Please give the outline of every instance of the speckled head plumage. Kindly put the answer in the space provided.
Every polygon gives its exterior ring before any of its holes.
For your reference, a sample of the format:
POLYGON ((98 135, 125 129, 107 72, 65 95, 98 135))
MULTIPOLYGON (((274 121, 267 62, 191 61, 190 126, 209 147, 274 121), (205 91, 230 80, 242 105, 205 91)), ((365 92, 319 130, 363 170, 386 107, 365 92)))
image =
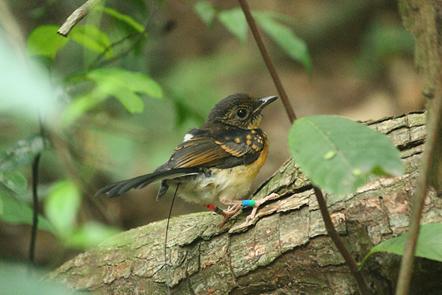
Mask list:
POLYGON ((262 117, 261 111, 266 106, 278 98, 275 96, 270 96, 257 99, 245 94, 240 93, 228 96, 223 99, 214 106, 209 115, 205 125, 208 126, 219 123, 225 124, 244 129, 254 129, 259 127, 262 117))

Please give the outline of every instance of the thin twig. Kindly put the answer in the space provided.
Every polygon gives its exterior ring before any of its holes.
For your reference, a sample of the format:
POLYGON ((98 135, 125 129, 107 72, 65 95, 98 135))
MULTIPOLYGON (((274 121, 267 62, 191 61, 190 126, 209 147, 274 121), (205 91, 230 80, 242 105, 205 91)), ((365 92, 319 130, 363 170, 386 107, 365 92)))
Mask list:
POLYGON ((246 0, 238 0, 254 38, 258 47, 262 57, 271 76, 285 109, 288 117, 292 124, 296 119, 296 115, 292 107, 282 83, 269 54, 265 46, 254 19, 250 10, 250 8, 246 0))
POLYGON ((29 248, 29 259, 32 264, 35 264, 35 254, 36 244, 38 225, 38 195, 39 170, 39 166, 41 155, 41 153, 38 153, 34 158, 32 165, 32 196, 33 210, 32 221, 31 234, 29 248))
POLYGON ((427 125, 427 135, 424 147, 424 151, 422 156, 421 171, 417 180, 416 194, 411 205, 412 214, 410 219, 410 223, 407 242, 406 243, 400 269, 396 292, 396 295, 404 295, 408 294, 411 281, 415 256, 416 248, 420 227, 420 223, 425 201, 430 185, 434 154, 436 149, 437 142, 442 130, 440 130, 442 122, 442 83, 440 79, 436 86, 436 93, 432 107, 433 108, 429 115, 429 121, 427 125))
POLYGON ((343 257, 352 274, 356 280, 361 294, 369 294, 367 286, 359 270, 356 262, 348 250, 343 243, 342 240, 336 230, 331 219, 330 214, 327 208, 327 205, 321 190, 317 187, 313 185, 313 189, 316 196, 321 214, 328 234, 343 257))
MULTIPOLYGON (((292 124, 296 117, 295 113, 288 99, 288 97, 269 54, 265 46, 250 10, 250 8, 246 0, 238 0, 239 3, 242 9, 264 61, 280 96, 289 119, 292 124)), ((352 274, 357 282, 360 293, 364 295, 369 293, 368 288, 361 274, 358 270, 356 262, 347 249, 340 238, 331 220, 331 218, 327 208, 326 202, 321 191, 318 187, 313 186, 314 191, 318 202, 322 217, 328 234, 343 257, 352 274)))
POLYGON ((82 20, 85 16, 89 14, 90 10, 102 0, 88 0, 73 12, 65 21, 60 27, 57 32, 59 34, 65 37, 67 37, 70 32, 76 24, 82 20))

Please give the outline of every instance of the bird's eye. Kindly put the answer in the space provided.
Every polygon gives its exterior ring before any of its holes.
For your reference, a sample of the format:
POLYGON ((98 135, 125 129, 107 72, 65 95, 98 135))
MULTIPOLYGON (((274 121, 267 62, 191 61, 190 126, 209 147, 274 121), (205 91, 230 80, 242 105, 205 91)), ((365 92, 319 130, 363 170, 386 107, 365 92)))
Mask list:
POLYGON ((246 109, 239 109, 237 112, 237 114, 238 118, 242 119, 246 118, 248 114, 248 110, 246 109))

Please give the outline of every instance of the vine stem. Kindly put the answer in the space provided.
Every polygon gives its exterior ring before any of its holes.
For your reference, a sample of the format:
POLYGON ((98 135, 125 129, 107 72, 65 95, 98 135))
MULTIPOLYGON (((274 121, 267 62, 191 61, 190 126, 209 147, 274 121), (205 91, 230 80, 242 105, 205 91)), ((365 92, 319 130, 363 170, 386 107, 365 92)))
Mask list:
POLYGON ((32 264, 35 264, 35 253, 37 236, 38 226, 38 192, 39 172, 39 168, 41 153, 38 153, 34 158, 32 165, 32 197, 33 209, 31 233, 29 248, 29 259, 32 264))
POLYGON ((296 115, 291 105, 284 87, 273 63, 266 47, 264 43, 255 21, 250 10, 250 8, 246 0, 238 0, 239 3, 246 18, 247 22, 255 40, 260 52, 263 59, 275 85, 275 86, 283 104, 288 117, 292 124, 296 119, 296 115))
MULTIPOLYGON (((431 180, 431 175, 434 163, 433 162, 435 152, 437 148, 438 137, 442 130, 442 83, 440 79, 436 86, 436 91, 432 107, 432 111, 429 115, 429 120, 427 126, 427 135, 424 147, 424 151, 422 156, 421 171, 417 180, 416 194, 413 200, 411 207, 412 214, 410 218, 410 224, 407 241, 405 245, 404 252, 401 263, 396 292, 396 295, 404 295, 408 294, 411 282, 417 242, 420 229, 420 223, 426 197, 427 196, 431 180)), ((442 77, 442 74, 438 77, 442 77)))
MULTIPOLYGON (((238 0, 254 38, 258 48, 274 83, 283 104, 288 117, 292 124, 296 119, 296 116, 288 98, 287 94, 270 56, 259 31, 248 4, 246 0, 238 0)), ((364 295, 369 294, 368 288, 357 266, 356 262, 342 241, 334 226, 327 208, 327 205, 321 190, 317 187, 313 185, 313 189, 318 202, 323 221, 328 234, 343 257, 357 283, 360 293, 364 295)))

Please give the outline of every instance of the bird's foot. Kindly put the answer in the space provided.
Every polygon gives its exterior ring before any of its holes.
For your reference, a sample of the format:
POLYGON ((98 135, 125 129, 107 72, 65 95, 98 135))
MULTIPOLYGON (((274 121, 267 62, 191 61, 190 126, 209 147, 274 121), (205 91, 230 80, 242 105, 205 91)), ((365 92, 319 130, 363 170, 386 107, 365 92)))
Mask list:
POLYGON ((222 210, 222 211, 221 215, 223 216, 223 220, 219 225, 219 227, 223 227, 230 219, 232 217, 238 213, 241 209, 242 207, 241 202, 239 202, 237 203, 231 204, 226 210, 222 210))
POLYGON ((271 193, 271 194, 266 196, 266 197, 256 200, 243 200, 242 202, 242 206, 245 207, 253 207, 252 211, 246 218, 245 224, 246 223, 248 223, 255 218, 257 211, 261 205, 271 200, 277 199, 280 195, 276 193, 271 193))
POLYGON ((223 210, 216 206, 217 205, 209 204, 208 203, 207 208, 211 211, 223 216, 223 220, 222 221, 219 225, 220 228, 224 226, 230 218, 237 214, 241 209, 242 205, 241 201, 237 201, 239 202, 230 203, 229 207, 225 210, 223 210))

